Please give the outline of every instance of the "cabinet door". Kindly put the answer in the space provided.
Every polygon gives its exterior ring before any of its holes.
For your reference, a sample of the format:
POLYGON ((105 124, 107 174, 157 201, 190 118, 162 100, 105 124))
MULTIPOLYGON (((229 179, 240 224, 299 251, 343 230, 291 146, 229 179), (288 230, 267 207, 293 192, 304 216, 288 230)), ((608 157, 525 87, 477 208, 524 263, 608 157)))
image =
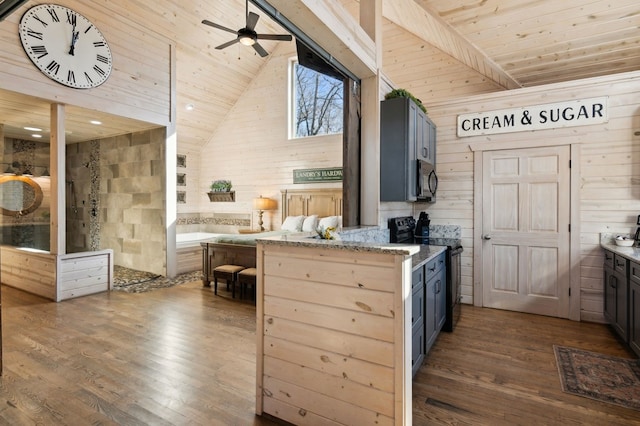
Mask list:
POLYGON ((415 109, 416 119, 416 153, 417 159, 423 160, 429 162, 430 155, 429 154, 429 131, 427 127, 427 123, 426 118, 423 112, 416 105, 415 109))
POLYGON ((412 327, 416 327, 418 325, 422 325, 424 321, 424 287, 422 283, 420 285, 416 285, 413 289, 412 300, 412 327))
POLYGON ((630 282, 629 295, 630 296, 629 303, 629 344, 631 348, 637 356, 640 356, 640 283, 633 280, 630 282))
POLYGON ((425 319, 425 326, 424 330, 425 336, 425 355, 429 351, 437 336, 436 321, 436 302, 435 283, 437 280, 436 276, 427 282, 425 286, 425 311, 424 315, 425 319))
POLYGON ((428 147, 428 154, 426 160, 427 161, 435 166, 436 162, 436 125, 432 122, 425 115, 425 123, 426 127, 425 132, 425 142, 428 147))
POLYGON ((615 313, 613 325, 614 328, 626 343, 628 340, 628 284, 627 277, 616 271, 613 273, 615 286, 614 285, 615 295, 615 313))
POLYGON ((616 294, 617 280, 614 274, 612 267, 604 266, 604 317, 609 323, 613 324, 615 318, 616 294))
POLYGON ((424 359, 425 354, 423 349, 425 345, 424 338, 425 340, 424 327, 425 326, 421 325, 413 331, 412 340, 412 374, 415 376, 422 363, 424 359))
POLYGON ((409 98, 396 98, 387 100, 381 102, 380 149, 380 201, 417 201, 417 172, 415 126, 416 121, 415 112, 417 107, 409 98))
POLYGON ((438 333, 442 328, 446 319, 446 268, 441 268, 435 280, 435 323, 436 333, 438 333))

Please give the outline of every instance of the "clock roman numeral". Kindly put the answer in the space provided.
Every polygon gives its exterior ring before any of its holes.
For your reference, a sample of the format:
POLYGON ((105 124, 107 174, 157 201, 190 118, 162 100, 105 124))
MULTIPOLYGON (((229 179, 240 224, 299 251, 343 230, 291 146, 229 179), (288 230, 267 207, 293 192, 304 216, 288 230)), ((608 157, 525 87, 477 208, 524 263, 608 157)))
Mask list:
POLYGON ((84 72, 84 75, 88 83, 91 84, 93 83, 93 81, 87 73, 88 72, 84 72))
POLYGON ((43 34, 42 32, 38 32, 31 29, 27 29, 27 35, 31 37, 35 38, 39 40, 43 40, 43 34))
POLYGON ((67 11, 67 23, 72 24, 70 25, 76 26, 76 21, 77 17, 76 14, 70 11, 67 11))
POLYGON ((68 74, 67 81, 70 83, 75 84, 76 80, 75 79, 74 71, 70 70, 69 69, 68 74))
POLYGON ((41 45, 37 45, 39 46, 32 46, 31 49, 34 54, 37 55, 37 59, 40 59, 48 54, 46 47, 41 45))
POLYGON ((53 21, 54 22, 58 22, 60 21, 58 16, 54 8, 48 8, 47 10, 51 17, 53 21))
POLYGON ((39 18, 38 15, 34 14, 33 16, 35 20, 39 21, 44 27, 47 27, 48 25, 48 23, 39 18))
POLYGON ((109 58, 105 56, 98 54, 96 57, 97 61, 107 64, 109 63, 109 58))
POLYGON ((60 68, 60 64, 53 60, 47 65, 46 69, 50 72, 57 75, 58 72, 60 68))
POLYGON ((89 25, 84 32, 85 34, 89 31, 90 31, 93 26, 94 25, 89 25))
POLYGON ((98 65, 94 65, 93 69, 97 73, 102 76, 106 75, 106 72, 99 67, 98 65))
POLYGON ((105 42, 99 41, 93 43, 94 47, 104 47, 106 45, 105 42))

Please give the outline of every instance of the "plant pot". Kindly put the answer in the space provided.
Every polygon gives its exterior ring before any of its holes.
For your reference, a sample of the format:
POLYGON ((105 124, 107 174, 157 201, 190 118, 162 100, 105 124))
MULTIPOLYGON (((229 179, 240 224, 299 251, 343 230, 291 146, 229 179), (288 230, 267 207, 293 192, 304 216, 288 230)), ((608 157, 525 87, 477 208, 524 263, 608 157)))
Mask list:
POLYGON ((209 198, 210 202, 234 202, 235 200, 235 191, 231 191, 227 192, 208 192, 207 194, 209 198))

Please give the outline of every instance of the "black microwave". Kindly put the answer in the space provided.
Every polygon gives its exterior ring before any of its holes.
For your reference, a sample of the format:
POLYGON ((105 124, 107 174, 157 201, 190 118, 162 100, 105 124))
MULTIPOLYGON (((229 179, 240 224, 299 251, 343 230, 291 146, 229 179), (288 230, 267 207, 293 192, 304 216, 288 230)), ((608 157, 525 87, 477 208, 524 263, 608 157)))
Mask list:
POLYGON ((424 160, 417 160, 417 200, 425 202, 436 202, 436 194, 438 183, 438 179, 436 174, 434 165, 424 160))

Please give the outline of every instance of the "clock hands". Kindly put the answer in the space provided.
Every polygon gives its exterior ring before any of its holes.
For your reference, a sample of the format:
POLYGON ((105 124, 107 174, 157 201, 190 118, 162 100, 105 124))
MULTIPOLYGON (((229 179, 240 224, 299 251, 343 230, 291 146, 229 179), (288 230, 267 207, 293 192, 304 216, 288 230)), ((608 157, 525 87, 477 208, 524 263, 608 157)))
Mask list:
POLYGON ((75 31, 75 29, 76 27, 74 23, 72 30, 72 38, 69 52, 68 53, 73 56, 74 54, 75 45, 78 40, 79 36, 79 31, 75 31))

